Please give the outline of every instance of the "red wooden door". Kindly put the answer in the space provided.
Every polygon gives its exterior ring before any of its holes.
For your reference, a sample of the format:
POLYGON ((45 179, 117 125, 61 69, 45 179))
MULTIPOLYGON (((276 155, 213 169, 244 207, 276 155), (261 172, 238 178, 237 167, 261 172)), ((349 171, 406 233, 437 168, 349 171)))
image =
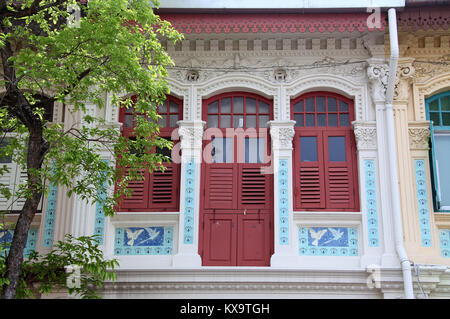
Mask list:
POLYGON ((237 252, 237 264, 241 266, 266 266, 270 265, 271 247, 271 237, 268 235, 271 234, 271 214, 269 213, 262 214, 256 213, 247 213, 246 215, 242 214, 238 215, 238 225, 237 234, 238 238, 237 243, 238 243, 237 252))
POLYGON ((204 101, 203 119, 208 122, 208 128, 214 128, 205 132, 204 141, 201 184, 200 223, 199 251, 204 266, 269 266, 273 248, 273 174, 265 174, 260 168, 268 165, 270 142, 267 123, 272 117, 271 101, 250 93, 237 92, 239 93, 228 93, 204 101))
POLYGON ((213 266, 236 266, 236 243, 237 215, 232 213, 217 214, 215 213, 203 214, 203 237, 204 241, 203 250, 203 257, 204 265, 213 266))

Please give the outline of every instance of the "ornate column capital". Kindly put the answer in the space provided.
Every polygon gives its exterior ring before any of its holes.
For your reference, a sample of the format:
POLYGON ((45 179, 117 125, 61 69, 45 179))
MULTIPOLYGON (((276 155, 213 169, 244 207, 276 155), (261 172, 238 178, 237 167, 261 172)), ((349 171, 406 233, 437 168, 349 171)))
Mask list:
POLYGON ((354 130, 355 137, 357 145, 357 148, 359 151, 364 150, 377 150, 377 141, 376 122, 360 122, 354 121, 352 123, 354 130))
POLYGON ((384 103, 385 99, 386 91, 389 75, 389 66, 384 63, 372 61, 368 61, 369 65, 367 69, 367 74, 369 81, 372 98, 375 103, 380 102, 384 103))
POLYGON ((188 157, 194 157, 200 159, 202 146, 202 140, 204 129, 206 122, 202 121, 178 121, 177 123, 179 127, 178 130, 178 134, 180 138, 182 154, 188 157))
POLYGON ((431 135, 430 127, 428 122, 409 122, 408 125, 409 144, 411 150, 420 150, 429 151, 429 139, 431 135))
POLYGON ((294 136, 295 132, 294 127, 296 121, 288 120, 286 121, 269 121, 270 133, 272 141, 272 145, 274 150, 283 150, 292 151, 292 140, 294 136))
POLYGON ((405 59, 401 59, 398 66, 394 96, 395 101, 407 103, 409 96, 409 88, 414 79, 415 69, 413 65, 414 59, 409 58, 405 59))

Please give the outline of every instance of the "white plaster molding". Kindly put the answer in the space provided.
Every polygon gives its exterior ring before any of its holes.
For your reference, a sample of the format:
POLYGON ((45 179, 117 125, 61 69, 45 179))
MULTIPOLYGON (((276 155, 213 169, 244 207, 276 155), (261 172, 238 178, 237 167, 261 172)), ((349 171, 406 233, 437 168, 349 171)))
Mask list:
POLYGON ((278 118, 279 110, 278 86, 275 86, 271 83, 248 73, 235 73, 216 77, 202 84, 197 87, 197 104, 196 102, 197 110, 196 119, 201 119, 201 111, 202 99, 212 96, 212 95, 235 90, 242 91, 249 91, 255 93, 264 95, 269 98, 273 99, 273 110, 274 118, 278 118))
POLYGON ((191 110, 192 106, 191 102, 189 98, 189 85, 184 84, 180 82, 173 78, 169 77, 168 81, 170 92, 179 97, 182 98, 183 102, 183 120, 190 120, 191 118, 190 113, 191 115, 191 110))
POLYGON ((286 86, 286 100, 280 104, 285 105, 286 109, 285 114, 290 114, 290 100, 294 97, 312 90, 323 90, 330 91, 345 95, 354 99, 355 107, 355 117, 358 121, 362 120, 366 117, 367 109, 366 89, 366 85, 363 81, 355 82, 346 77, 335 75, 333 74, 322 73, 318 74, 314 74, 299 78, 295 81, 287 85, 286 86))

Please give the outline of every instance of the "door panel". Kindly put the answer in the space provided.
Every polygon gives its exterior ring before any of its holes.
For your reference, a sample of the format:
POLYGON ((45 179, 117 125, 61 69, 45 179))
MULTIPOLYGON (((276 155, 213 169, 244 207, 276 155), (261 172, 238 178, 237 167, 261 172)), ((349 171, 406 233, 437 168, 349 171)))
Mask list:
POLYGON ((237 262, 239 266, 270 266, 270 237, 271 233, 270 226, 270 214, 240 214, 238 217, 238 233, 237 262))
POLYGON ((204 214, 203 253, 203 266, 236 266, 236 238, 237 218, 236 214, 204 214))

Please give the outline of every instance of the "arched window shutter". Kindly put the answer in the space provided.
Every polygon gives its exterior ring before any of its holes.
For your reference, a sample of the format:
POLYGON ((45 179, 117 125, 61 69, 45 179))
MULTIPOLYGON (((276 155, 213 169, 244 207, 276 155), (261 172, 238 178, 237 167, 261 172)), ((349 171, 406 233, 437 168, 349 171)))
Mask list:
MULTIPOLYGON (((118 211, 176 211, 179 209, 180 187, 180 163, 171 162, 163 164, 166 169, 155 169, 151 174, 145 170, 141 172, 144 177, 143 180, 135 181, 129 183, 129 188, 131 192, 131 196, 122 197, 118 211)), ((182 101, 172 96, 168 96, 163 105, 158 106, 158 114, 162 116, 160 120, 160 131, 159 136, 170 140, 173 131, 177 126, 177 121, 182 119, 182 101)), ((119 119, 124 125, 122 132, 123 136, 133 138, 135 122, 136 116, 144 116, 141 114, 136 114, 133 109, 127 109, 121 108, 120 111, 119 119)), ((156 149, 152 152, 160 152, 166 156, 171 156, 170 151, 156 149)))
POLYGON ((354 136, 350 124, 353 119, 353 104, 351 100, 330 92, 314 92, 303 95, 291 102, 291 118, 296 121, 294 141, 293 171, 294 191, 294 208, 298 210, 340 210, 351 211, 359 209, 358 190, 358 184, 356 172, 356 149, 354 136))

